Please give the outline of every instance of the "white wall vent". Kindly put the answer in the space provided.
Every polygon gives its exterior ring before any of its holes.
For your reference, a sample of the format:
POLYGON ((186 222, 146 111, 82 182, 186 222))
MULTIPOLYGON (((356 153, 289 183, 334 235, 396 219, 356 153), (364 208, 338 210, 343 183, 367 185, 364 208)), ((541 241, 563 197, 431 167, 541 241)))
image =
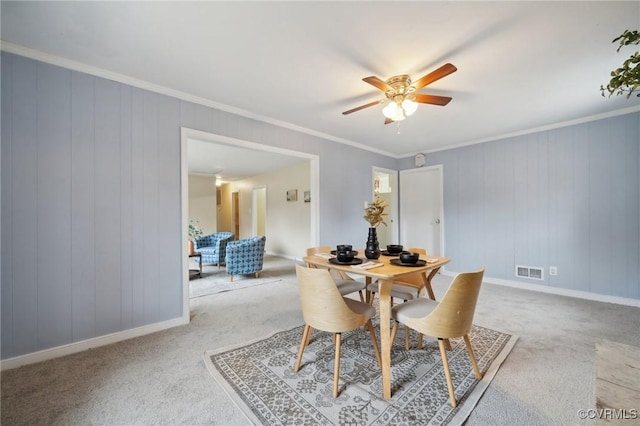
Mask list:
POLYGON ((516 265, 516 276, 526 278, 539 280, 543 280, 543 268, 535 267, 531 267, 519 265, 516 265))

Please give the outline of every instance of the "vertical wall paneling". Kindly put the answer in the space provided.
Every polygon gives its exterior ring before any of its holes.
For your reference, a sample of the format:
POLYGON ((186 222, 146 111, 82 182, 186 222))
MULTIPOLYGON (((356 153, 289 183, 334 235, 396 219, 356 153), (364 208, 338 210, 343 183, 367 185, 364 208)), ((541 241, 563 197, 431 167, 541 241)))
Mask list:
MULTIPOLYGON (((12 81, 11 100, 12 113, 11 118, 11 187, 7 188, 11 210, 12 228, 10 245, 11 255, 11 265, 12 309, 13 313, 12 322, 13 328, 8 334, 3 322, 3 334, 13 335, 13 353, 31 352, 38 349, 38 284, 37 251, 38 247, 37 204, 38 171, 37 166, 37 134, 35 125, 37 118, 37 63, 18 57, 7 58, 3 53, 3 63, 8 60, 12 63, 11 76, 12 81)), ((5 187, 3 187, 3 203, 5 194, 5 187)), ((6 350, 3 346, 3 357, 6 350)), ((5 236, 3 231, 3 245, 5 236)))
POLYGON ((429 164, 442 164, 445 171, 445 253, 453 259, 447 269, 461 271, 477 267, 479 252, 481 262, 485 264, 487 277, 594 293, 603 295, 637 299, 640 292, 640 176, 639 168, 640 144, 640 113, 634 113, 581 124, 435 153, 428 156, 429 164), (514 264, 544 268, 544 281, 515 277, 514 264), (478 222, 471 219, 479 202, 484 205, 484 215, 476 215, 478 222), (549 276, 549 266, 557 266, 557 276, 549 276), (477 175, 476 163, 482 163, 482 176, 477 175))
POLYGON ((126 329, 134 327, 133 312, 133 290, 134 286, 133 275, 135 267, 133 260, 133 228, 132 211, 134 200, 132 194, 132 177, 133 171, 132 150, 132 99, 131 88, 120 84, 120 214, 120 257, 121 303, 122 327, 126 329))
POLYGON ((71 155, 70 114, 71 72, 51 65, 40 63, 37 69, 37 164, 37 248, 36 252, 38 280, 38 344, 41 349, 68 343, 71 339, 71 204, 71 155))
POLYGON ((94 78, 82 73, 72 72, 71 89, 72 102, 71 117, 71 264, 72 290, 72 332, 74 341, 84 340, 96 336, 96 256, 95 245, 96 241, 95 228, 95 180, 94 173, 95 157, 95 126, 94 122, 95 110, 94 78))
POLYGON ((140 326, 147 323, 145 319, 144 308, 145 264, 147 257, 144 234, 145 222, 144 213, 144 164, 145 160, 143 119, 145 110, 144 99, 145 91, 133 88, 131 95, 132 99, 131 158, 131 196, 132 200, 131 213, 131 224, 132 262, 135 266, 132 271, 132 317, 134 326, 140 326))
MULTIPOLYGON (((432 156, 427 156, 428 165, 443 164, 443 207, 444 217, 442 222, 444 234, 444 254, 451 252, 459 252, 461 243, 460 237, 458 198, 457 188, 459 185, 459 174, 457 157, 453 152, 450 151, 441 153, 441 159, 431 163, 432 156)), ((452 266, 454 266, 456 260, 452 258, 452 266)))
POLYGON ((178 160, 180 156, 180 125, 178 120, 180 115, 180 105, 178 100, 164 96, 159 96, 158 103, 158 201, 160 206, 164 206, 158 217, 158 227, 164 232, 158 232, 159 258, 159 270, 158 307, 163 316, 176 317, 182 315, 181 305, 174 302, 180 300, 183 294, 181 270, 172 267, 172 260, 181 258, 182 253, 180 196, 181 186, 180 164, 178 160))
MULTIPOLYGON (((532 258, 534 265, 546 269, 548 262, 548 244, 549 246, 548 233, 549 220, 548 213, 549 208, 548 201, 549 172, 548 163, 548 132, 540 132, 535 135, 530 146, 532 150, 531 156, 535 161, 535 169, 531 168, 535 171, 529 182, 530 192, 534 197, 529 211, 530 237, 534 251, 532 258)), ((546 272, 543 276, 545 281, 548 279, 546 272)))
POLYGON ((640 146, 640 113, 634 123, 632 120, 627 120, 625 124, 626 155, 627 186, 626 193, 628 213, 625 219, 626 224, 625 228, 627 237, 627 243, 625 252, 627 261, 626 265, 627 273, 627 296, 636 299, 640 299, 640 219, 640 189, 640 146), (637 186, 632 185, 637 182, 637 186))
POLYGON ((589 256, 590 280, 590 290, 599 293, 606 291, 610 281, 612 256, 611 225, 612 205, 611 201, 612 175, 611 148, 609 129, 610 120, 589 123, 589 151, 590 155, 589 168, 589 207, 591 215, 588 232, 590 236, 589 256))
POLYGON ((510 145, 503 141, 486 147, 483 158, 484 190, 484 222, 487 226, 482 228, 493 231, 484 235, 484 249, 486 262, 500 267, 499 273, 506 275, 512 272, 513 256, 507 251, 500 248, 513 244, 512 207, 511 199, 504 194, 512 194, 514 190, 512 177, 509 168, 501 166, 511 161, 511 155, 510 145))
MULTIPOLYGON (((626 128, 623 121, 617 117, 611 120, 611 125, 609 129, 609 135, 611 147, 611 176, 609 194, 611 204, 610 217, 610 230, 612 250, 611 255, 610 275, 609 279, 613 282, 622 284, 627 282, 626 253, 627 245, 626 216, 629 210, 627 194, 630 184, 626 179, 629 174, 626 162, 626 143, 625 138, 626 128)), ((611 288, 620 296, 626 294, 626 287, 621 285, 611 288)))
POLYGON ((213 126, 212 114, 210 109, 204 106, 200 105, 195 105, 195 120, 196 128, 208 132, 213 132, 214 129, 213 126))
POLYGON ((96 299, 96 332, 100 335, 112 333, 121 329, 121 272, 120 268, 121 232, 120 221, 121 217, 120 146, 120 93, 119 84, 112 81, 97 79, 95 85, 95 213, 96 299))
MULTIPOLYGON (((13 221, 11 196, 12 190, 12 128, 12 71, 13 61, 3 56, 0 62, 1 70, 1 90, 4 95, 1 100, 0 124, 1 138, 1 145, 0 184, 2 189, 0 207, 0 221, 1 227, 0 231, 1 245, 0 278, 3 283, 12 283, 13 239, 13 232, 12 225, 13 221)), ((0 290, 0 323, 9 330, 13 329, 13 285, 3 285, 0 290)), ((2 348, 2 354, 13 352, 13 333, 3 331, 0 335, 0 348, 2 348)))
POLYGON ((590 155, 587 124, 581 124, 572 129, 572 166, 573 176, 571 198, 573 202, 571 226, 572 243, 564 249, 573 250, 575 257, 574 270, 575 288, 590 292, 590 275, 589 266, 585 263, 586 259, 590 259, 590 232, 589 234, 591 216, 590 205, 590 194, 589 169, 590 155))
POLYGON ((180 122, 182 127, 190 128, 194 129, 197 128, 196 123, 196 119, 195 104, 183 101, 180 101, 180 122))
POLYGON ((548 186, 549 202, 549 266, 555 266, 561 275, 557 276, 548 276, 547 282, 553 286, 564 286, 571 289, 575 289, 574 266, 574 250, 566 250, 572 243, 575 233, 573 227, 573 210, 572 206, 573 176, 572 160, 574 155, 571 140, 571 129, 564 128, 554 132, 550 132, 549 141, 549 182, 548 186))
MULTIPOLYGON (((513 158, 511 163, 511 172, 514 178, 513 203, 514 220, 513 225, 514 230, 513 251, 513 269, 516 265, 534 266, 529 264, 529 253, 528 228, 526 220, 528 216, 529 199, 527 182, 528 170, 531 164, 528 160, 527 141, 526 136, 522 136, 513 142, 513 158)), ((514 277, 513 272, 508 276, 514 277)))
POLYGON ((483 199, 484 195, 484 167, 482 161, 482 146, 470 146, 463 150, 460 155, 458 167, 460 185, 458 188, 460 192, 458 200, 460 249, 462 255, 474 269, 483 264, 485 250, 485 230, 481 228, 484 221, 483 199), (472 240, 466 237, 472 234, 478 234, 480 238, 472 240))
POLYGON ((157 177, 159 172, 158 163, 159 152, 158 141, 158 95, 150 92, 144 92, 143 103, 144 108, 142 120, 142 139, 144 158, 141 166, 143 170, 143 212, 144 216, 143 231, 143 259, 140 265, 144 271, 143 293, 144 309, 144 323, 152 323, 158 321, 159 247, 159 214, 158 210, 159 202, 158 196, 159 186, 157 177))

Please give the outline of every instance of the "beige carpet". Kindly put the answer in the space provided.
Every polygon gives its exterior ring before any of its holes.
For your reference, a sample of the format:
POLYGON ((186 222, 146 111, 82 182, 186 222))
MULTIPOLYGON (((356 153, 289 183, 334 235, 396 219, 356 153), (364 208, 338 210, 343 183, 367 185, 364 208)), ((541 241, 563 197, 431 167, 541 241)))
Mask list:
MULTIPOLYGON (((203 359, 203 351, 241 345, 303 324, 293 261, 273 257, 265 265, 265 270, 282 278, 281 282, 190 299, 190 324, 47 361, 1 372, 1 424, 15 426, 122 425, 206 425, 247 426, 248 420, 208 372, 203 359)), ((475 324, 518 336, 518 341, 467 420, 465 426, 514 426, 596 425, 595 419, 579 419, 578 410, 596 408, 595 382, 596 345, 604 340, 640 347, 640 308, 578 299, 499 286, 484 283, 473 320, 475 324)), ((450 277, 439 275, 433 281, 436 297, 441 297, 451 281, 450 277)), ((628 420, 625 425, 635 424, 628 420)))
MULTIPOLYGON (((398 336, 392 351, 392 398, 386 401, 382 397, 381 372, 373 353, 369 334, 360 330, 344 333, 340 371, 340 393, 337 399, 332 397, 334 349, 331 333, 316 331, 304 354, 302 368, 295 374, 293 367, 302 334, 303 325, 290 330, 276 333, 270 337, 236 348, 206 352, 204 356, 207 368, 252 424, 279 425, 302 424, 327 425, 390 425, 401 424, 424 425, 458 425, 464 422, 490 383, 498 369, 513 347, 518 337, 485 328, 474 326, 470 336, 480 368, 485 374, 481 382, 476 379, 462 339, 452 339, 452 349, 449 353, 449 361, 459 406, 451 407, 437 340, 428 340, 424 349, 404 350, 404 335, 398 336)), ((411 347, 418 347, 415 338, 411 347)))
MULTIPOLYGON (((273 272, 268 269, 269 259, 266 264, 267 269, 260 272, 257 279, 254 274, 240 275, 233 275, 233 281, 230 281, 230 277, 226 272, 225 268, 214 265, 203 265, 202 278, 194 277, 189 280, 189 291, 190 298, 194 298, 206 296, 223 292, 241 289, 260 285, 273 283, 281 281, 281 276, 274 276, 273 272)), ((197 266, 191 266, 193 269, 197 266)))

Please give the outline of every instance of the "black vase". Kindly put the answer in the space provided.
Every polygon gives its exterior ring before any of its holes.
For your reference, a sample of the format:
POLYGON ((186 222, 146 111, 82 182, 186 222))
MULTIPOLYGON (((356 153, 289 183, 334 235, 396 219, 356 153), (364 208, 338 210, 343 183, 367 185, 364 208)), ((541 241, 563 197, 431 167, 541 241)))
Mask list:
POLYGON ((379 247, 379 243, 377 237, 377 232, 375 227, 369 227, 368 237, 365 249, 365 255, 367 259, 379 259, 381 252, 379 247))

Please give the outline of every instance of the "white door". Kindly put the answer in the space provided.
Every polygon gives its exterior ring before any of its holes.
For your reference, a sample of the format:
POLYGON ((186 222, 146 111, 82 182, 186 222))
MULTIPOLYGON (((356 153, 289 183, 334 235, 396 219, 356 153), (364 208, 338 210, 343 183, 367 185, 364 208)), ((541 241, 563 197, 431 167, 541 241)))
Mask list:
POLYGON ((404 170, 400 172, 400 243, 407 247, 418 247, 425 248, 430 255, 443 255, 442 222, 442 205, 443 201, 442 190, 442 165, 404 170))

